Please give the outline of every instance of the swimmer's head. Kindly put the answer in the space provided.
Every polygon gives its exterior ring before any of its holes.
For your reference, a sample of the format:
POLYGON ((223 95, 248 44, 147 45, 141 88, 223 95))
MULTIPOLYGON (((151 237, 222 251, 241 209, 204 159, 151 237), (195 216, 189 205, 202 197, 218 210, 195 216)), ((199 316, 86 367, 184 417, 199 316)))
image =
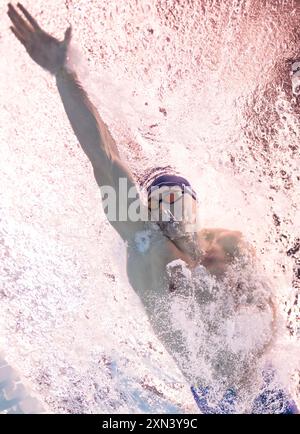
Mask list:
POLYGON ((166 236, 172 239, 185 237, 188 233, 195 232, 197 212, 197 198, 196 194, 188 180, 178 175, 165 173, 153 179, 151 183, 147 187, 147 193, 149 217, 151 221, 155 221, 166 236))

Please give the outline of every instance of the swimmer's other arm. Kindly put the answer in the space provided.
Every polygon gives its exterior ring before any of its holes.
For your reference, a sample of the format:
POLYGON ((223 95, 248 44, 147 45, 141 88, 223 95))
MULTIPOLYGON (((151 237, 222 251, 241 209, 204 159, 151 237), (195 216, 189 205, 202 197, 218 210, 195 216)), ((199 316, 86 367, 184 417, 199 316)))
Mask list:
MULTIPOLYGON (((245 239, 242 233, 235 230, 233 240, 235 240, 232 245, 234 247, 233 251, 236 258, 243 258, 241 265, 246 261, 247 265, 251 267, 254 276, 259 269, 261 273, 262 270, 258 263, 259 259, 258 259, 256 251, 253 245, 245 239)), ((259 280, 259 282, 263 282, 266 288, 269 292, 269 296, 264 299, 257 300, 258 304, 258 306, 261 310, 269 308, 271 309, 273 319, 272 324, 272 329, 275 334, 275 329, 278 312, 277 312, 275 299, 273 293, 271 289, 271 283, 267 277, 264 273, 259 280)), ((242 281, 245 279, 242 273, 242 281)), ((255 285, 255 278, 252 283, 255 285)), ((230 286, 233 287, 234 283, 230 286)), ((236 276, 239 276, 238 272, 236 276)), ((248 281, 246 287, 249 283, 248 281)))

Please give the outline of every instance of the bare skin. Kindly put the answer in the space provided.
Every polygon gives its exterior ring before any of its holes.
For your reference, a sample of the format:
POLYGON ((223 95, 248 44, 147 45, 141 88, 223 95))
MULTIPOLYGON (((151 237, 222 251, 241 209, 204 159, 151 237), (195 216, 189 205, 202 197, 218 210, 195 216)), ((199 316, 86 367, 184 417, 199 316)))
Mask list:
MULTIPOLYGON (((156 317, 152 302, 153 298, 147 296, 152 295, 159 299, 174 289, 174 285, 166 269, 170 262, 181 259, 191 271, 199 265, 203 265, 207 271, 217 279, 222 279, 230 266, 249 248, 244 241, 241 232, 222 229, 203 229, 196 233, 192 242, 186 237, 171 239, 161 229, 159 224, 141 222, 114 222, 110 221, 127 245, 127 270, 130 283, 142 300, 151 323, 156 332, 161 326, 156 317), (139 243, 145 234, 148 240, 147 248, 141 250, 139 243)), ((59 41, 43 31, 36 21, 25 9, 22 5, 18 4, 19 11, 9 4, 8 14, 13 24, 11 30, 25 48, 32 59, 39 65, 55 76, 57 87, 72 128, 83 150, 88 157, 93 167, 95 179, 99 187, 108 185, 114 187, 118 194, 118 183, 120 178, 126 178, 130 187, 135 184, 132 174, 126 164, 122 161, 115 142, 91 101, 79 82, 75 72, 70 71, 66 66, 68 48, 71 38, 71 28, 67 28, 63 42, 59 41)), ((171 353, 173 349, 172 345, 166 337, 163 342, 171 353)))

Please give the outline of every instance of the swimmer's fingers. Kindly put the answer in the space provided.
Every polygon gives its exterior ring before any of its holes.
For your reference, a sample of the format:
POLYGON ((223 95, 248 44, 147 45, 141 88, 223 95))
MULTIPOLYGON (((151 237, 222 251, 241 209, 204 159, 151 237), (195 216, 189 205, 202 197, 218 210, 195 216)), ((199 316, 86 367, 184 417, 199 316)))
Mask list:
POLYGON ((63 42, 66 47, 68 46, 71 40, 72 36, 72 26, 70 25, 65 32, 64 38, 63 42))
POLYGON ((10 29, 14 34, 19 41, 26 47, 26 42, 27 42, 25 37, 20 33, 12 26, 10 26, 10 29))
POLYGON ((12 22, 17 33, 22 36, 23 40, 30 40, 33 34, 34 30, 21 16, 11 4, 8 4, 8 15, 12 22))
POLYGON ((34 30, 36 30, 40 31, 41 29, 37 22, 25 8, 22 4, 18 3, 17 6, 23 13, 25 17, 26 17, 28 21, 31 25, 34 30))

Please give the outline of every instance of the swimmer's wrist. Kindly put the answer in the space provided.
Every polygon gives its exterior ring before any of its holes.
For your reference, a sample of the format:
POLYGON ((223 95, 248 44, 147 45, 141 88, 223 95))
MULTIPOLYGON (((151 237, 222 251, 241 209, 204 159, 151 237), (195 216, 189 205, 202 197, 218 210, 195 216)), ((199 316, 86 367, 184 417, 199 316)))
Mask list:
POLYGON ((70 75, 72 72, 69 67, 65 64, 61 66, 60 66, 55 73, 55 77, 58 78, 64 78, 70 75))
POLYGON ((59 66, 57 68, 54 75, 55 75, 56 78, 62 77, 61 78, 68 76, 72 74, 75 74, 74 67, 73 63, 72 63, 69 55, 66 55, 66 56, 59 66))

